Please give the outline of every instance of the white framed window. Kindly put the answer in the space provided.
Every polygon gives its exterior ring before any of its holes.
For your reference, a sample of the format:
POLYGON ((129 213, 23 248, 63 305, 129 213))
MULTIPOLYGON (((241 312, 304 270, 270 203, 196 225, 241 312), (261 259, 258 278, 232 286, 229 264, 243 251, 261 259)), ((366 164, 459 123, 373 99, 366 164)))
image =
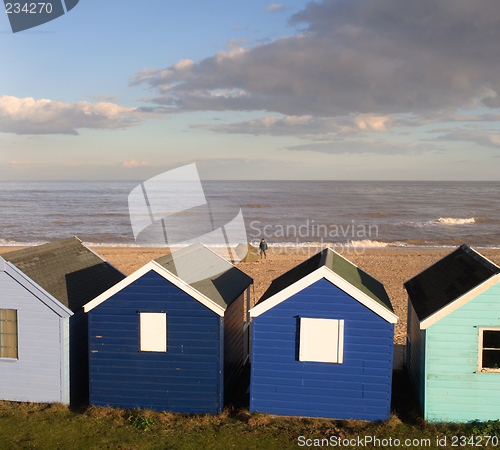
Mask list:
POLYGON ((500 373, 500 328, 479 328, 479 344, 478 367, 478 372, 496 372, 500 373))
POLYGON ((7 358, 18 359, 18 329, 17 310, 11 309, 0 309, 0 358, 7 358))
POLYGON ((167 352, 167 313, 145 312, 140 312, 140 351, 149 352, 167 352))
POLYGON ((334 363, 343 363, 344 332, 344 320, 338 319, 300 318, 300 332, 299 361, 323 362, 334 363))

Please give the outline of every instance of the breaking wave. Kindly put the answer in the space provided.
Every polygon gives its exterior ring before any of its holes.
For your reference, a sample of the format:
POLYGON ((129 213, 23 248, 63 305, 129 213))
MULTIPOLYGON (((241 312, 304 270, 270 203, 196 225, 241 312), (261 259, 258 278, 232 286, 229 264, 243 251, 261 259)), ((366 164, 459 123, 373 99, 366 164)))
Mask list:
POLYGON ((440 218, 432 222, 434 223, 450 225, 454 225, 471 224, 476 222, 476 218, 440 218))

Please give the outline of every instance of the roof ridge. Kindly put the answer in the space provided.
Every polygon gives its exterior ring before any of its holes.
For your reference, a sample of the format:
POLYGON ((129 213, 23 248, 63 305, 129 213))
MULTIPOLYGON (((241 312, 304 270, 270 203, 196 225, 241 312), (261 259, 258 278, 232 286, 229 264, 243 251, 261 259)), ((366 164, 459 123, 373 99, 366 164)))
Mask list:
POLYGON ((26 254, 33 255, 43 253, 50 250, 50 249, 59 247, 62 242, 66 241, 70 241, 74 242, 74 244, 78 243, 83 245, 81 240, 78 237, 74 236, 72 237, 63 239, 50 242, 43 244, 28 247, 3 253, 2 255, 17 254, 26 254))
POLYGON ((494 263, 475 250, 471 248, 465 244, 463 244, 458 248, 460 248, 470 256, 482 264, 490 270, 496 273, 500 273, 500 267, 498 266, 494 263))
POLYGON ((125 276, 126 276, 126 274, 115 266, 105 259, 98 253, 91 248, 86 245, 80 240, 82 246, 84 247, 98 257, 105 263, 112 267, 119 272, 125 276))
MULTIPOLYGON (((204 244, 198 241, 198 242, 192 244, 186 247, 180 248, 182 249, 176 250, 181 252, 185 250, 190 249, 189 253, 190 253, 199 249, 204 249, 211 252, 228 265, 228 269, 220 273, 224 273, 234 268, 240 272, 248 276, 248 275, 234 264, 223 257, 204 244)), ((175 252, 169 251, 171 252, 167 254, 153 260, 154 261, 161 265, 158 260, 163 258, 170 257, 175 266, 174 256, 175 252)), ((253 277, 252 279, 252 285, 253 283, 253 277)))

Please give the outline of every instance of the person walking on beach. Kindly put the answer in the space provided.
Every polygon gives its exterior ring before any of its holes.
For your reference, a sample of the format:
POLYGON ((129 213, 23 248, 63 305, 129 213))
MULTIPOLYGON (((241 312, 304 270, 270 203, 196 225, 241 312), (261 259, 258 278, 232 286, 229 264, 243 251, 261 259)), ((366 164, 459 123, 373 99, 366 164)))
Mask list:
POLYGON ((267 255, 266 252, 268 248, 268 245, 264 238, 263 237, 259 245, 260 251, 260 259, 262 259, 262 255, 264 254, 265 259, 267 259, 267 255))

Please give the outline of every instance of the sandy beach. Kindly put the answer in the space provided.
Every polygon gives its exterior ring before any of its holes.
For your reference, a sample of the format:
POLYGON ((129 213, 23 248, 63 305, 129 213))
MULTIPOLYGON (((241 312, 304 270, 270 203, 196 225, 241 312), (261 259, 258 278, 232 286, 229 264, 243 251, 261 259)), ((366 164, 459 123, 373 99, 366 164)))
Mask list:
MULTIPOLYGON (((395 328, 395 344, 405 344, 407 307, 407 296, 403 286, 403 282, 420 272, 434 262, 452 251, 452 249, 403 249, 399 248, 365 249, 345 249, 341 254, 384 284, 395 311, 399 318, 395 328)), ((288 249, 280 248, 270 248, 267 259, 254 263, 241 263, 237 266, 254 279, 253 303, 257 302, 270 284, 272 280, 314 254, 320 249, 312 248, 288 249)), ((98 247, 93 250, 128 275, 141 267, 148 262, 167 253, 166 249, 148 248, 112 248, 98 247)), ((500 250, 478 250, 484 256, 500 266, 500 250)), ((0 254, 20 249, 16 247, 0 247, 0 254)))

